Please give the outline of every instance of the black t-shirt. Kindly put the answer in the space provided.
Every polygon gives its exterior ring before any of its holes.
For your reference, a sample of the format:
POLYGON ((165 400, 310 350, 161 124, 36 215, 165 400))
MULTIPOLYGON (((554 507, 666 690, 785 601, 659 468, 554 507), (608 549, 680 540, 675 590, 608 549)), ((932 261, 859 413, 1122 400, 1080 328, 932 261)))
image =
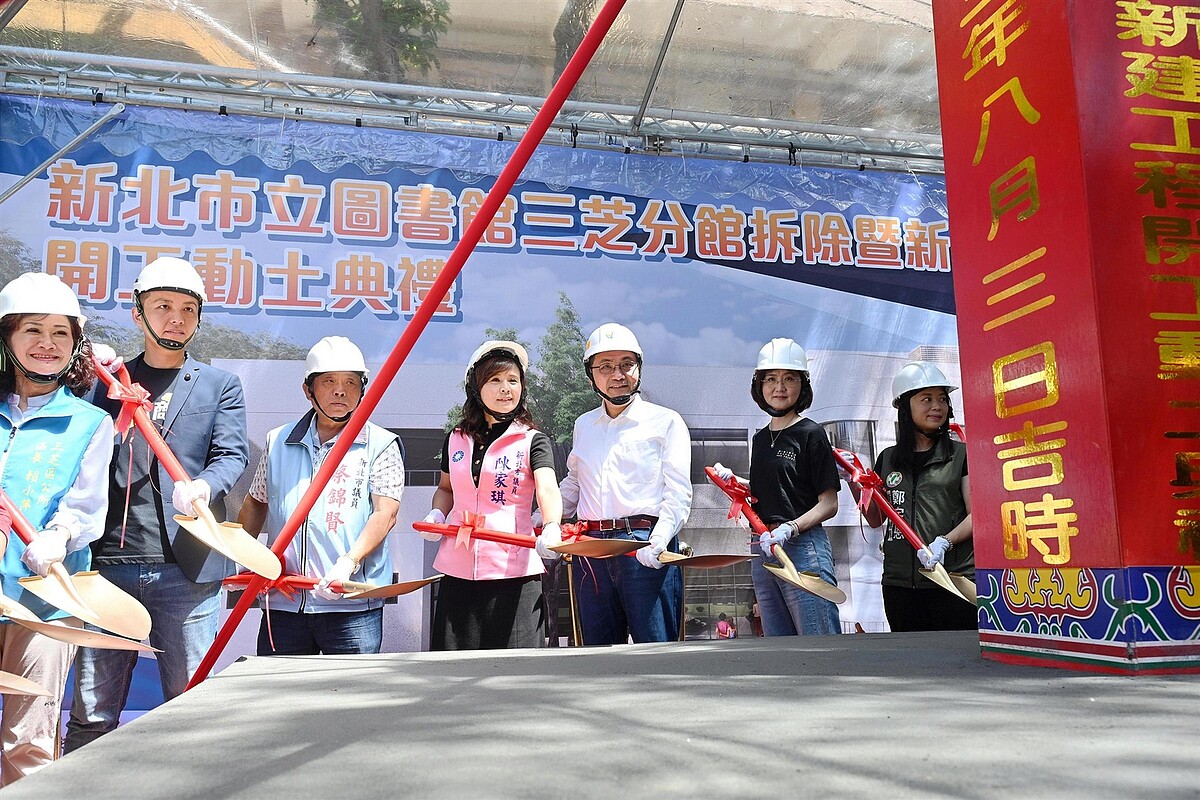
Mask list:
POLYGON ((767 425, 753 437, 750 479, 751 494, 758 500, 753 508, 765 524, 769 525, 798 518, 815 506, 819 495, 827 489, 838 490, 839 479, 831 448, 823 428, 806 417, 780 431, 772 432, 767 425))
MULTIPOLYGON (((529 462, 531 472, 546 467, 553 469, 555 465, 551 439, 543 431, 535 431, 531 442, 529 462)), ((511 423, 501 423, 489 427, 482 444, 475 443, 472 464, 472 474, 474 482, 478 485, 484 456, 491 445, 508 430, 511 423)), ((451 434, 447 433, 441 456, 441 471, 449 474, 449 439, 451 434)))
MULTIPOLYGON (((102 564, 137 564, 174 563, 175 559, 167 537, 163 500, 158 482, 157 461, 143 436, 135 430, 128 441, 118 445, 113 461, 113 479, 110 483, 109 504, 104 536, 93 545, 93 561, 102 564), (128 486, 128 518, 123 520, 126 510, 126 492, 128 486)), ((152 421, 161 429, 180 369, 158 369, 143 363, 138 364, 130 378, 148 391, 154 406, 150 413, 152 421)), ((166 508, 174 515, 169 496, 165 501, 166 508)))

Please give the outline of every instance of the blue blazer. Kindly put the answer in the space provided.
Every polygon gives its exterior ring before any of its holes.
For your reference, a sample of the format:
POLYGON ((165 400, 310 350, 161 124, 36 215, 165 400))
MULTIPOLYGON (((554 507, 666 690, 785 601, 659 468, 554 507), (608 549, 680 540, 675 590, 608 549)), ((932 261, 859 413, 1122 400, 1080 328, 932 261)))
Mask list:
MULTIPOLYGON (((226 519, 224 498, 244 472, 250 460, 243 386, 236 375, 202 363, 188 355, 175 383, 162 428, 164 438, 190 477, 206 481, 211 488, 211 508, 218 521, 226 519)), ((169 542, 174 556, 183 573, 193 582, 200 583, 220 580, 234 572, 235 564, 197 541, 173 521, 172 496, 175 483, 155 457, 153 463, 158 472, 169 542)), ((120 411, 120 402, 107 398, 101 383, 91 400, 115 419, 120 411)), ((112 481, 123 488, 126 476, 117 474, 115 456, 112 481)), ((144 359, 142 354, 128 363, 131 372, 144 359)), ((120 531, 107 530, 105 536, 120 536, 120 531)))

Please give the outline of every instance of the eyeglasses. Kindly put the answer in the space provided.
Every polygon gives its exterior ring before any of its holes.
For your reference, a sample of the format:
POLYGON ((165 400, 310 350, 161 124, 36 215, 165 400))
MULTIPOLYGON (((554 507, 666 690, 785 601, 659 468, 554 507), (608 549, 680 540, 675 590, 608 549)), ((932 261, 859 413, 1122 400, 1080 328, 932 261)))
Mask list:
POLYGON ((617 370, 626 375, 632 374, 637 368, 639 364, 635 361, 624 361, 618 364, 614 364, 606 362, 592 366, 592 371, 607 377, 613 375, 617 370))
POLYGON ((793 387, 799 384, 800 380, 798 376, 789 374, 780 378, 773 375, 769 375, 763 378, 762 385, 773 387, 780 384, 789 387, 793 387))

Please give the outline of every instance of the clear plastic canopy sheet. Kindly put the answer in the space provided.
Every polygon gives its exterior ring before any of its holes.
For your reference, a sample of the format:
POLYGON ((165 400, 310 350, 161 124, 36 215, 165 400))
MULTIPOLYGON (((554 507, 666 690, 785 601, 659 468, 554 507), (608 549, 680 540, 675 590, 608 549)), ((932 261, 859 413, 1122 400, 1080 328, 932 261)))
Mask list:
MULTIPOLYGON (((600 5, 600 0, 27 0, 0 35, 0 45, 214 66, 257 71, 356 79, 543 98, 600 5)), ((939 132, 930 0, 639 0, 630 0, 571 99, 636 108, 642 105, 678 112, 929 135, 939 132), (656 67, 664 42, 669 42, 660 69, 656 67)))

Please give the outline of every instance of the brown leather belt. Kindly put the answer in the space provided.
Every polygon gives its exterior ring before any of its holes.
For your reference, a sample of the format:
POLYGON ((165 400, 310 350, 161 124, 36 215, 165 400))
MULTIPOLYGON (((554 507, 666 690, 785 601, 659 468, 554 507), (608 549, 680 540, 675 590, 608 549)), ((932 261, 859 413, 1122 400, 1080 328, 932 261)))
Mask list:
POLYGON ((646 515, 636 515, 624 518, 597 520, 582 520, 578 523, 588 532, 607 531, 618 531, 639 530, 651 528, 657 523, 658 517, 646 515))

